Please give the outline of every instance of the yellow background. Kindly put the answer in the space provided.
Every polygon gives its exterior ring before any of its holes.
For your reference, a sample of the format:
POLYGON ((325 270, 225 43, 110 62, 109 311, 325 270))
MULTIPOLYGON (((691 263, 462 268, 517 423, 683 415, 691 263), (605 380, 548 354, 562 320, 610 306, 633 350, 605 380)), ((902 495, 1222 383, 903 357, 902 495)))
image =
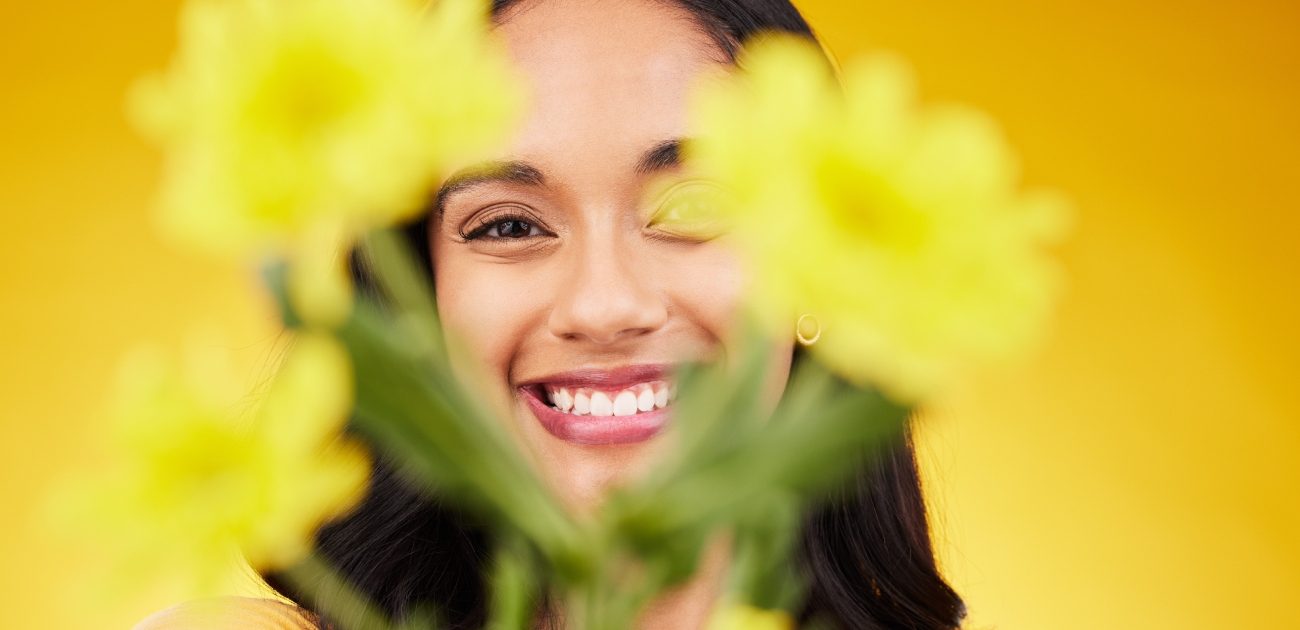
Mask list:
MULTIPOLYGON (((928 419, 921 444, 944 565, 970 606, 973 629, 1300 628, 1295 611, 1300 579, 1300 406, 1295 385, 1300 352, 1297 248, 1300 202, 1300 4, 1281 1, 1209 2, 1103 0, 908 2, 801 2, 812 23, 842 57, 875 46, 901 51, 917 66, 926 99, 965 101, 994 113, 1022 153, 1027 181, 1066 189, 1080 206, 1075 237, 1062 249, 1071 285, 1051 342, 1033 361, 993 373, 928 419)), ((175 2, 137 1, 66 4, 7 1, 0 10, 0 280, 0 373, 4 410, 0 447, 5 515, 0 530, 0 628, 123 627, 164 600, 85 603, 70 595, 95 558, 59 543, 32 515, 52 480, 95 456, 95 414, 119 352, 143 339, 179 343, 193 320, 221 323, 251 370, 273 337, 264 305, 251 296, 252 276, 166 249, 150 232, 148 207, 159 158, 126 128, 121 97, 133 76, 162 65, 175 41, 175 2)))

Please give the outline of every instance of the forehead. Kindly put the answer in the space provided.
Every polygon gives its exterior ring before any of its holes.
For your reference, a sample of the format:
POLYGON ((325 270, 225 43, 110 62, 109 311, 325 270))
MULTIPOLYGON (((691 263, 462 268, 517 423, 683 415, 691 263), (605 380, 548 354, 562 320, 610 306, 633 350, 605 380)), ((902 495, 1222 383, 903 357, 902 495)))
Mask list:
POLYGON ((640 0, 526 0, 503 14, 496 29, 526 83, 530 101, 524 125, 512 148, 513 155, 561 170, 587 163, 621 164, 633 162, 647 147, 665 139, 686 136, 690 90, 708 76, 721 76, 728 68, 725 55, 689 13, 668 1, 640 0))

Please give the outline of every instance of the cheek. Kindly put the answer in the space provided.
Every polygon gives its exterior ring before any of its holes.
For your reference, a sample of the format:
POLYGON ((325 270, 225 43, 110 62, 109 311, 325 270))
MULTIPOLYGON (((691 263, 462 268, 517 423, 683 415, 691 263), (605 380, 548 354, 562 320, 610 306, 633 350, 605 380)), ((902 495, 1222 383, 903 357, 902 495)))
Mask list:
POLYGON ((509 265, 477 264, 468 257, 449 253, 434 256, 435 282, 438 311, 449 343, 454 367, 463 373, 467 366, 476 365, 475 369, 485 372, 486 378, 506 382, 511 358, 527 334, 533 319, 531 314, 537 310, 530 302, 532 298, 516 272, 512 272, 509 265))
POLYGON ((746 289, 747 276, 737 257, 724 246, 711 242, 664 254, 655 262, 663 277, 662 282, 672 296, 672 304, 682 310, 684 316, 693 320, 718 340, 725 339, 743 302, 743 296, 746 289))
MULTIPOLYGON (((688 254, 674 256, 672 261, 663 261, 663 268, 673 275, 668 286, 673 286, 675 301, 698 323, 725 346, 729 343, 728 334, 740 314, 745 295, 754 279, 738 257, 722 242, 716 241, 691 250, 688 254)), ((764 405, 769 411, 775 408, 788 381, 795 341, 792 334, 787 336, 778 335, 769 342, 770 359, 763 391, 764 405)))

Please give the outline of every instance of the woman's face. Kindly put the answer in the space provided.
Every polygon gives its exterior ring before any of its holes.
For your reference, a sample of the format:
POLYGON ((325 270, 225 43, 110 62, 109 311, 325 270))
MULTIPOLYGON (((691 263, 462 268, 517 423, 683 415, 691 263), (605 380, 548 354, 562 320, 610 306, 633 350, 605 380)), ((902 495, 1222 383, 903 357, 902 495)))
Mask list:
MULTIPOLYGON (((672 421, 672 367, 684 361, 726 358, 729 330, 746 278, 723 235, 685 228, 675 219, 672 187, 698 186, 677 162, 676 144, 689 136, 687 109, 690 90, 701 81, 723 76, 731 69, 722 51, 686 12, 667 3, 647 1, 527 0, 505 12, 497 28, 527 85, 529 106, 523 126, 493 169, 468 168, 444 183, 440 216, 430 221, 430 239, 439 311, 449 336, 460 344, 452 356, 459 372, 474 378, 488 404, 499 410, 546 482, 575 512, 597 505, 606 488, 642 473, 672 443, 662 432, 672 421)), ((769 390, 774 401, 788 376, 791 339, 778 342, 769 390)))

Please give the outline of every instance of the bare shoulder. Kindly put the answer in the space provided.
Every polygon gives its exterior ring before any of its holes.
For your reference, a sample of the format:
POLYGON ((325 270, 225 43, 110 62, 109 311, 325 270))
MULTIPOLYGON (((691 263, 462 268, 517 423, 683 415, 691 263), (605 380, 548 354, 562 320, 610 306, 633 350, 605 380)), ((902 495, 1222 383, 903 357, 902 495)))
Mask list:
POLYGON ((317 630, 317 625, 301 609, 279 600, 247 597, 224 597, 181 604, 155 613, 137 624, 133 630, 213 630, 235 628, 254 630, 317 630))

